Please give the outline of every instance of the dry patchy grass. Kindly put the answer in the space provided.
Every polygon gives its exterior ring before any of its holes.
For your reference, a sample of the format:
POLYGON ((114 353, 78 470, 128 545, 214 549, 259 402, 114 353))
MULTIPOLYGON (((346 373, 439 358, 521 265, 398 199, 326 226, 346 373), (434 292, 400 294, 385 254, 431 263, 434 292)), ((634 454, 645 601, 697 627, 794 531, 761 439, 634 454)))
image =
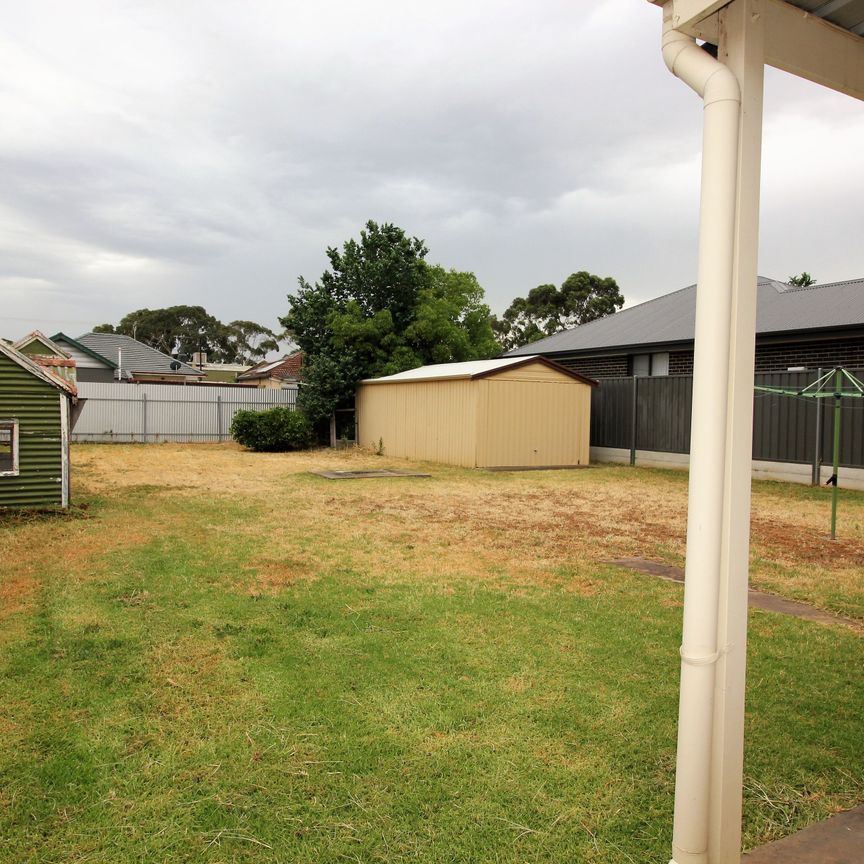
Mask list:
MULTIPOLYGON (((611 558, 639 556, 682 565, 686 531, 687 484, 685 474, 608 466, 574 471, 491 473, 377 457, 367 451, 316 451, 293 454, 254 454, 231 445, 96 446, 75 447, 76 479, 96 494, 136 494, 136 490, 158 490, 189 502, 190 533, 203 529, 194 523, 194 501, 202 497, 249 502, 250 518, 233 527, 237 535, 255 539, 256 551, 236 583, 242 591, 270 594, 329 567, 375 573, 383 581, 418 579, 444 588, 454 576, 484 581, 553 582, 589 594, 594 588, 590 573, 597 563, 611 558), (430 471, 432 478, 329 481, 308 474, 315 469, 413 467, 430 471)), ((756 483, 753 496, 751 580, 755 586, 864 618, 861 566, 864 561, 864 496, 847 493, 841 505, 840 540, 828 539, 828 493, 772 483, 756 483)), ((78 538, 57 552, 84 558, 140 539, 134 527, 120 533, 102 532, 97 540, 78 538)))
POLYGON ((156 513, 147 513, 147 523, 130 521, 127 514, 115 511, 106 512, 93 521, 87 509, 74 509, 69 514, 52 514, 17 522, 17 517, 0 515, 0 558, 4 563, 4 572, 0 587, 0 621, 12 614, 30 608, 41 584, 42 576, 46 569, 59 570, 70 583, 93 578, 103 573, 107 562, 112 555, 144 543, 165 526, 167 520, 156 513))
MULTIPOLYGON (((70 515, 0 521, 2 655, 6 677, 0 714, 0 824, 9 860, 225 861, 450 860, 661 860, 671 815, 680 588, 601 565, 609 558, 642 556, 678 564, 684 559, 686 475, 610 466, 578 471, 492 473, 423 464, 431 478, 328 481, 308 473, 317 468, 411 467, 367 452, 252 454, 229 445, 73 447, 74 481, 80 509, 70 515)), ((758 793, 747 798, 746 842, 761 842, 861 799, 859 682, 853 672, 862 641, 844 629, 753 613, 748 719, 748 788, 786 799, 782 826, 758 793)), ((864 496, 844 496, 840 544, 824 540, 827 496, 823 492, 762 483, 754 493, 753 581, 830 606, 861 608, 860 573, 864 496)))

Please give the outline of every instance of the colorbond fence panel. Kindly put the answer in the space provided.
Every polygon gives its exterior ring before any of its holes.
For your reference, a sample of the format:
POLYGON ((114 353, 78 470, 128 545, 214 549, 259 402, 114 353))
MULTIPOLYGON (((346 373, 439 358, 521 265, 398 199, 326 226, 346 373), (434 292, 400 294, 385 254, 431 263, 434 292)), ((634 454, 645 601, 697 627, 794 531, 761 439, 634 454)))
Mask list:
MULTIPOLYGON (((692 406, 692 376, 603 379, 592 395, 591 422, 591 446, 614 448, 630 448, 633 440, 637 449, 657 452, 688 453, 690 444, 690 417, 692 406), (634 386, 635 390, 635 427, 633 422, 634 386)), ((811 464, 817 456, 817 438, 822 462, 830 464, 832 459, 834 400, 830 398, 821 399, 821 412, 817 407, 817 399, 754 392, 753 458, 757 460, 811 464)), ((864 467, 864 399, 842 398, 840 465, 847 467, 864 467)), ((806 372, 760 373, 755 376, 755 384, 799 390, 817 378, 816 370, 806 372)), ((861 379, 863 370, 850 370, 861 379)))
POLYGON ((230 440, 229 428, 234 415, 238 410, 264 410, 275 406, 296 407, 297 389, 270 390, 264 389, 147 384, 98 383, 82 382, 78 384, 79 397, 85 401, 71 436, 73 441, 110 442, 214 442, 230 440))
MULTIPOLYGON (((813 461, 815 451, 817 406, 815 399, 796 398, 782 395, 756 392, 754 396, 754 421, 753 450, 754 458, 762 460, 805 463, 813 461)), ((756 376, 756 385, 800 389, 816 379, 815 373, 761 373, 756 376)), ((833 400, 823 400, 822 410, 833 411, 833 400)))
POLYGON ((690 452, 690 417, 692 405, 692 377, 647 377, 637 379, 637 418, 636 445, 637 449, 663 452, 680 453, 690 452))
POLYGON ((591 445, 613 448, 629 448, 631 444, 631 432, 633 421, 633 378, 604 378, 598 387, 592 388, 592 398, 590 424, 591 432, 590 437, 591 445))

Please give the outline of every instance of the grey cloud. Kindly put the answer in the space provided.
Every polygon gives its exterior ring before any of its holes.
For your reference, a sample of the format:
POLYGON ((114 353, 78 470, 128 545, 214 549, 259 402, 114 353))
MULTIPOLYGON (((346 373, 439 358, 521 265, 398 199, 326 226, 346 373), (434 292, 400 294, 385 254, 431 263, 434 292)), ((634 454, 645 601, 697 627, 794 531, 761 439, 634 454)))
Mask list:
MULTIPOLYGON (((587 7, 562 0, 537 6, 447 0, 429 7, 386 0, 313 6, 275 2, 155 3, 119 12, 83 1, 80 5, 27 4, 7 15, 8 53, 27 75, 8 75, 0 104, 0 173, 3 211, 0 265, 0 303, 38 319, 39 305, 22 294, 22 279, 43 280, 75 296, 75 316, 111 321, 140 304, 201 303, 221 318, 253 317, 274 324, 300 274, 315 280, 326 264, 324 249, 356 234, 367 218, 392 221, 428 241, 431 260, 476 272, 496 310, 540 282, 559 281, 576 268, 615 275, 631 303, 690 283, 694 276, 701 118, 700 101, 664 69, 659 52, 660 13, 646 3, 612 0, 587 7)), ((825 279, 857 275, 863 264, 850 232, 828 233, 793 214, 798 197, 781 168, 766 171, 763 261, 780 277, 805 267, 825 279), (785 264, 793 234, 805 264, 785 264)), ((765 155, 782 168, 782 148, 771 135, 804 136, 815 111, 836 138, 851 137, 848 101, 769 73, 765 155)), ((855 224, 855 203, 837 175, 829 175, 813 197, 842 226, 855 224)))

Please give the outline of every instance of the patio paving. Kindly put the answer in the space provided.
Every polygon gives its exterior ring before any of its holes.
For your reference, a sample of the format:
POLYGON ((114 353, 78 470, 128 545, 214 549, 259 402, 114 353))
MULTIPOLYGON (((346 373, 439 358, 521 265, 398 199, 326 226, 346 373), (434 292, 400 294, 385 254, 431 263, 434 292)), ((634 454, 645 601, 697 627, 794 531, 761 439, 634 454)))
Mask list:
POLYGON ((864 860, 864 804, 854 809, 834 816, 783 839, 758 848, 743 856, 741 864, 861 864, 864 860))

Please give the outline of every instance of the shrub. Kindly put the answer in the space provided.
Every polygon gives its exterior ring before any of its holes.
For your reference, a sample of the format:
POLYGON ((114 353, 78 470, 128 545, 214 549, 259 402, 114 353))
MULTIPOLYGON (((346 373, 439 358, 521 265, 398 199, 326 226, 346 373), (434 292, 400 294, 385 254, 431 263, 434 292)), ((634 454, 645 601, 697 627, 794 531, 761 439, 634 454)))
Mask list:
POLYGON ((237 442, 252 450, 266 452, 280 452, 306 449, 312 445, 314 436, 311 423, 303 412, 283 407, 276 407, 258 412, 245 410, 237 412, 231 422, 230 433, 237 442))

